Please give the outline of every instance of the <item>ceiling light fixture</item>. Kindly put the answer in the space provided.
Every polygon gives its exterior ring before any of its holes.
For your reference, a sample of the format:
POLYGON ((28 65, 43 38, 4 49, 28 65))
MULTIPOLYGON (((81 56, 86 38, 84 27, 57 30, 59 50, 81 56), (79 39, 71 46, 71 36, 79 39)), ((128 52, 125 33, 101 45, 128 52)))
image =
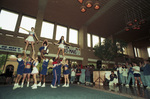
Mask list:
POLYGON ((96 10, 100 9, 100 5, 99 0, 78 0, 79 3, 82 4, 80 11, 84 13, 84 11, 85 13, 87 9, 85 8, 92 8, 93 5, 95 10, 96 10))

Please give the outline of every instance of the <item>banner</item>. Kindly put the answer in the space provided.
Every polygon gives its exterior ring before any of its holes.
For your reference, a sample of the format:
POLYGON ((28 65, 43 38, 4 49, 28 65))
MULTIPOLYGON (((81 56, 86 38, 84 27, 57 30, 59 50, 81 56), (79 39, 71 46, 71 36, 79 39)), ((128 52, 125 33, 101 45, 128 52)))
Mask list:
POLYGON ((79 55, 81 55, 81 51, 80 48, 69 46, 65 46, 64 51, 66 54, 79 55))
POLYGON ((10 52, 21 53, 23 52, 23 48, 19 47, 12 46, 4 45, 0 45, 0 51, 10 52))

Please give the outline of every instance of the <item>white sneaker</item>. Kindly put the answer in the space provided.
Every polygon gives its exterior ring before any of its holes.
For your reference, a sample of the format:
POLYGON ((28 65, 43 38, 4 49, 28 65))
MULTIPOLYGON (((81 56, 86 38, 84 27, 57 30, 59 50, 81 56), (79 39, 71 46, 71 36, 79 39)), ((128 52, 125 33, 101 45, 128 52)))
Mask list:
POLYGON ((34 84, 30 87, 34 87, 38 85, 37 84, 34 84))
POLYGON ((40 81, 37 85, 37 86, 41 86, 41 82, 40 81))
POLYGON ((129 84, 124 85, 127 87, 129 87, 129 84))
POLYGON ((31 88, 33 89, 37 89, 37 86, 36 85, 31 88))
POLYGON ((78 81, 77 84, 80 84, 78 81))
POLYGON ((40 87, 45 87, 45 82, 44 84, 40 87))
POLYGON ((60 85, 56 85, 59 87, 60 87, 60 85))
POLYGON ((17 85, 14 85, 13 90, 17 89, 18 88, 17 85))
POLYGON ((23 88, 23 84, 21 84, 21 88, 23 88))
POLYGON ((27 83, 27 87, 29 87, 29 83, 27 83))
POLYGON ((69 87, 69 84, 67 84, 66 87, 69 87))
POLYGON ((66 87, 66 84, 65 84, 61 87, 66 87))
POLYGON ((22 86, 18 85, 17 84, 17 88, 20 88, 22 86))
POLYGON ((51 88, 58 88, 55 86, 51 85, 51 88))

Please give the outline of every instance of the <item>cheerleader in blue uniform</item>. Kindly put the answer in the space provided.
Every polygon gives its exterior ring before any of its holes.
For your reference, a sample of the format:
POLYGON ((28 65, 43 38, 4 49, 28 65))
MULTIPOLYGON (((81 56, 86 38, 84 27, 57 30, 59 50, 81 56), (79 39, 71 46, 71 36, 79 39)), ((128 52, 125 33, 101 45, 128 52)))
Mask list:
POLYGON ((27 60, 24 70, 23 77, 22 81, 21 88, 23 88, 24 82, 24 81, 27 75, 27 87, 29 87, 30 78, 31 70, 32 60, 29 56, 28 58, 28 62, 27 60))
POLYGON ((69 87, 69 76, 70 73, 68 69, 68 60, 65 61, 64 69, 64 73, 63 71, 65 83, 62 87, 69 87), (68 84, 66 84, 67 82, 68 84))
POLYGON ((40 62, 40 60, 41 62, 40 57, 36 57, 35 59, 34 55, 34 53, 32 57, 33 61, 33 69, 31 73, 33 75, 34 83, 31 87, 33 88, 31 89, 37 89, 37 81, 36 77, 39 72, 37 68, 37 66, 40 62))
POLYGON ((20 87, 19 83, 21 78, 22 78, 23 73, 25 65, 25 60, 26 56, 24 51, 24 56, 23 58, 20 54, 18 55, 17 56, 18 60, 17 58, 18 65, 17 72, 17 76, 15 80, 15 84, 14 85, 13 90, 20 87))
POLYGON ((49 40, 45 39, 42 44, 42 47, 39 48, 39 50, 41 54, 41 58, 45 58, 44 55, 44 54, 48 54, 49 51, 48 46, 49 46, 48 41, 49 40))
POLYGON ((36 39, 38 44, 39 41, 36 35, 34 27, 31 27, 31 31, 28 30, 24 28, 20 27, 18 28, 20 28, 28 32, 29 32, 29 36, 25 39, 26 46, 25 47, 25 54, 27 49, 27 48, 29 44, 31 44, 33 52, 35 52, 34 49, 34 45, 35 41, 34 40, 34 36, 36 39))
POLYGON ((58 64, 57 61, 57 59, 53 58, 53 64, 52 62, 53 66, 53 78, 51 86, 51 88, 58 88, 56 87, 57 77, 57 70, 56 72, 58 64))
POLYGON ((40 81, 38 85, 36 86, 46 87, 45 86, 45 76, 47 72, 48 62, 49 64, 49 60, 50 59, 46 58, 44 59, 43 60, 42 71, 40 73, 40 81), (43 85, 41 86, 42 77, 43 75, 43 85))
POLYGON ((58 49, 59 47, 56 58, 58 57, 61 50, 62 50, 63 56, 63 60, 65 60, 64 53, 64 48, 65 44, 69 45, 71 45, 64 40, 64 36, 61 36, 61 39, 56 43, 54 44, 59 44, 58 49))

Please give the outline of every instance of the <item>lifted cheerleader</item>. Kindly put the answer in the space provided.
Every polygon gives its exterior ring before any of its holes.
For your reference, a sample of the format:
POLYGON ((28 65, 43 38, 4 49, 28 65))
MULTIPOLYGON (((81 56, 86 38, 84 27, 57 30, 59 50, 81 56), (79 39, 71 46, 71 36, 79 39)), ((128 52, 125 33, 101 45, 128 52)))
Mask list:
POLYGON ((59 44, 58 49, 59 47, 56 58, 58 57, 61 50, 62 50, 63 56, 63 60, 65 60, 64 53, 64 47, 65 45, 63 44, 70 45, 69 43, 65 42, 64 37, 65 36, 61 36, 61 39, 56 43, 54 44, 59 44))
POLYGON ((45 39, 42 44, 42 47, 39 48, 39 50, 41 54, 41 58, 45 58, 44 55, 44 54, 48 54, 49 51, 48 46, 49 46, 48 41, 49 40, 45 39))
POLYGON ((20 28, 28 32, 29 32, 29 36, 25 39, 26 46, 25 47, 25 54, 27 49, 27 48, 29 44, 31 44, 33 52, 34 52, 34 42, 35 44, 34 37, 35 37, 37 41, 38 44, 39 40, 36 35, 34 27, 31 27, 31 31, 28 30, 24 28, 20 27, 18 28, 20 28))

